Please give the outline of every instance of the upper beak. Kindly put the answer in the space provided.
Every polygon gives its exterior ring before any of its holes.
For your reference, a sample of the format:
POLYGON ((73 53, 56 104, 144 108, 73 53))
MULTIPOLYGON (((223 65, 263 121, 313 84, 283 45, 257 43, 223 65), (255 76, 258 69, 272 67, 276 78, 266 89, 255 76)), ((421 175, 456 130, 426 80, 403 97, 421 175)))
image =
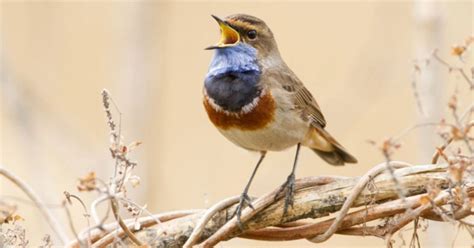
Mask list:
POLYGON ((217 22, 220 28, 221 32, 221 36, 220 40, 216 45, 205 48, 206 50, 222 48, 236 45, 240 40, 240 36, 238 32, 227 23, 218 17, 213 15, 211 15, 217 22))

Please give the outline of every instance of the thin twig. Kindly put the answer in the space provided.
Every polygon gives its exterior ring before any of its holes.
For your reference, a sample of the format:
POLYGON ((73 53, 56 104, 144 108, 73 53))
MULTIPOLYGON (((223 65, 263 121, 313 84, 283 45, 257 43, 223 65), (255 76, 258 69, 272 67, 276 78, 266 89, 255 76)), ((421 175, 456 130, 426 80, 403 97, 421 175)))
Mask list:
MULTIPOLYGON (((70 229, 74 235, 75 238, 80 241, 81 247, 83 246, 85 247, 87 243, 83 243, 82 240, 79 240, 79 236, 75 227, 74 224, 71 212, 70 211, 68 205, 67 207, 68 200, 64 200, 63 202, 63 206, 65 210, 69 225, 70 229)), ((87 242, 89 243, 90 241, 90 237, 87 242)))
MULTIPOLYGON (((87 228, 90 228, 90 215, 84 202, 77 196, 66 191, 64 193, 66 200, 63 204, 66 210, 68 217, 71 229, 75 235, 76 239, 79 239, 78 235, 74 227, 70 212, 66 204, 66 202, 72 205, 72 200, 70 199, 74 199, 78 201, 81 205, 84 211, 84 214, 83 214, 86 219, 87 224, 87 228)), ((90 233, 88 233, 87 247, 91 245, 91 242, 90 233)))
POLYGON ((111 198, 111 196, 109 195, 103 195, 98 198, 96 198, 91 204, 91 208, 90 206, 91 211, 91 215, 96 225, 103 223, 103 219, 100 218, 97 212, 97 208, 99 204, 111 198))
MULTIPOLYGON (((443 146, 437 148, 435 153, 433 155, 431 163, 433 164, 437 164, 439 158, 443 153, 446 148, 450 145, 453 140, 453 138, 449 138, 446 142, 446 143, 442 145, 443 146)), ((445 161, 448 162, 450 161, 445 161)))
MULTIPOLYGON (((36 204, 30 200, 29 199, 25 199, 21 197, 9 195, 0 195, 0 199, 4 200, 9 199, 13 201, 18 202, 31 206, 36 206, 36 204)), ((62 204, 52 203, 47 203, 43 202, 43 205, 49 209, 62 209, 63 207, 63 205, 62 204)))
POLYGON ((416 79, 418 74, 422 73, 421 72, 419 65, 415 62, 413 66, 413 68, 411 84, 413 92, 418 108, 420 112, 423 116, 426 116, 426 114, 423 108, 423 107, 417 85, 417 81, 416 79))
POLYGON ((121 227, 124 232, 136 245, 140 246, 144 245, 143 244, 133 233, 128 227, 123 220, 119 214, 118 202, 117 201, 115 198, 111 198, 111 206, 114 216, 118 222, 120 227, 121 227))
MULTIPOLYGON (((387 168, 393 167, 398 168, 406 167, 411 165, 407 163, 396 161, 390 161, 392 162, 383 163, 378 165, 374 167, 365 174, 359 181, 355 186, 341 209, 339 214, 335 220, 324 234, 308 239, 310 241, 316 243, 320 243, 325 241, 331 237, 338 229, 353 203, 360 193, 365 187, 367 183, 381 173, 387 168), (386 164, 389 163, 389 165, 386 164)), ((396 177, 394 173, 392 173, 392 177, 396 177)), ((399 181, 398 183, 397 188, 399 185, 399 181)))
POLYGON ((393 169, 391 158, 389 153, 387 150, 383 150, 383 154, 386 160, 386 162, 385 164, 388 171, 394 183, 398 194, 400 199, 403 201, 405 201, 405 194, 404 190, 401 185, 399 180, 395 174, 394 167, 393 169))
MULTIPOLYGON (((413 220, 419 216, 425 211, 429 209, 433 208, 433 204, 424 204, 411 211, 406 213, 396 221, 396 223, 391 225, 387 228, 382 231, 386 233, 388 234, 392 234, 396 232, 402 228, 413 220)), ((448 192, 444 191, 438 195, 434 201, 437 204, 444 204, 450 196, 448 192)))
POLYGON ((129 204, 132 205, 137 208, 141 210, 139 211, 145 212, 149 217, 154 218, 155 218, 155 220, 158 225, 162 223, 160 221, 159 219, 154 217, 154 213, 153 215, 149 210, 142 206, 132 201, 131 200, 124 197, 119 197, 118 199, 122 201, 124 201, 129 204))
POLYGON ((207 223, 215 214, 223 209, 228 207, 238 202, 240 198, 240 196, 235 196, 228 198, 221 201, 210 208, 209 208, 196 226, 193 231, 189 238, 184 245, 183 248, 190 248, 197 243, 204 228, 207 223))
POLYGON ((472 81, 468 76, 464 69, 460 67, 456 67, 451 65, 440 57, 438 54, 438 50, 434 50, 432 54, 433 58, 448 69, 450 71, 458 71, 460 74, 469 85, 469 86, 471 90, 474 89, 474 85, 472 81))
POLYGON ((4 167, 0 166, 0 174, 5 177, 18 187, 34 202, 36 206, 40 211, 56 235, 60 240, 62 244, 67 244, 69 239, 64 231, 64 229, 59 223, 59 222, 46 206, 43 202, 28 184, 27 184, 7 170, 4 167))
MULTIPOLYGON (((426 122, 424 123, 416 124, 410 127, 403 130, 397 135, 392 138, 392 140, 394 143, 398 143, 400 140, 413 131, 419 128, 427 127, 431 126, 434 127, 438 127, 442 125, 440 123, 432 122, 426 122)), ((457 126, 447 123, 444 124, 444 125, 452 127, 456 127, 457 126)))
MULTIPOLYGON (((179 218, 193 214, 195 214, 204 211, 202 210, 185 210, 183 211, 177 211, 169 212, 161 214, 154 215, 153 217, 143 217, 138 219, 139 222, 142 228, 148 227, 157 224, 156 219, 160 220, 160 222, 164 222, 179 218)), ((117 224, 115 223, 108 226, 104 227, 105 230, 110 230, 105 235, 101 235, 101 237, 98 241, 93 244, 92 248, 102 248, 112 243, 113 240, 117 237, 121 237, 125 235, 124 231, 121 229, 117 229, 117 224)), ((130 229, 133 225, 135 220, 129 219, 125 221, 130 229)), ((77 247, 77 241, 67 246, 70 247, 77 247)), ((93 237, 93 239, 98 239, 95 237, 93 237)), ((92 235, 94 236, 100 236, 98 235, 92 235)))

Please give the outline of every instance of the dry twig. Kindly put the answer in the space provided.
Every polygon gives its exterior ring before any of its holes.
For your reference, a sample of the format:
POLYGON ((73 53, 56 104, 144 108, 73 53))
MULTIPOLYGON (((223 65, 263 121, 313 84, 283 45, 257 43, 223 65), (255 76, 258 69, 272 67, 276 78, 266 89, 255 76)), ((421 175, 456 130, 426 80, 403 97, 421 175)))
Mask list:
POLYGON ((35 204, 45 219, 56 235, 64 245, 68 243, 68 238, 64 231, 59 222, 56 218, 45 205, 43 202, 28 184, 23 181, 18 177, 13 174, 4 168, 0 166, 0 174, 6 178, 14 184, 24 192, 35 204))

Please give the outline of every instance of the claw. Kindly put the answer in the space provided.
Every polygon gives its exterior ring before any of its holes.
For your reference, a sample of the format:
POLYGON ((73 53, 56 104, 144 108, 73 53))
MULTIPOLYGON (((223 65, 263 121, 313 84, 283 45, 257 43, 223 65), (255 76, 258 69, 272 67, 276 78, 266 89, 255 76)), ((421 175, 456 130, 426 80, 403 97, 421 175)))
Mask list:
POLYGON ((240 229, 243 230, 243 225, 241 219, 241 215, 242 211, 246 205, 255 210, 255 209, 251 203, 251 200, 247 193, 243 192, 240 198, 239 204, 236 209, 233 215, 237 217, 237 221, 240 229))
POLYGON ((252 209, 255 210, 255 209, 252 204, 251 201, 250 197, 246 194, 245 193, 242 197, 244 198, 244 201, 247 205, 248 206, 252 209))
POLYGON ((279 197, 281 193, 285 191, 285 200, 283 212, 284 217, 287 213, 289 206, 293 207, 294 199, 293 195, 294 191, 294 188, 295 176, 293 173, 288 176, 286 181, 280 188, 275 196, 275 200, 279 197))

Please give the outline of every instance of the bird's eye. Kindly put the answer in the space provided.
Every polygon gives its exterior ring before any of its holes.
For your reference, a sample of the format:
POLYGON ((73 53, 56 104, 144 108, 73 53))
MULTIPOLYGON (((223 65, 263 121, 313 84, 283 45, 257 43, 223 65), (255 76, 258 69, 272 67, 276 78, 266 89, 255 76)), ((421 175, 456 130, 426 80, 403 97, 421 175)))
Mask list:
POLYGON ((247 32, 247 34, 248 38, 253 40, 254 39, 257 37, 257 32, 255 30, 251 30, 247 32))

